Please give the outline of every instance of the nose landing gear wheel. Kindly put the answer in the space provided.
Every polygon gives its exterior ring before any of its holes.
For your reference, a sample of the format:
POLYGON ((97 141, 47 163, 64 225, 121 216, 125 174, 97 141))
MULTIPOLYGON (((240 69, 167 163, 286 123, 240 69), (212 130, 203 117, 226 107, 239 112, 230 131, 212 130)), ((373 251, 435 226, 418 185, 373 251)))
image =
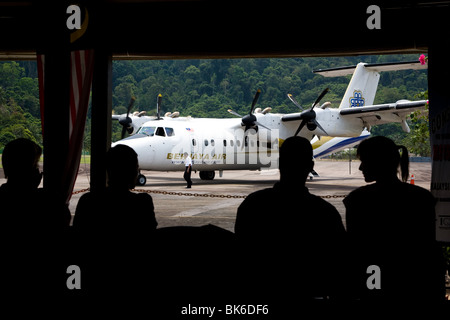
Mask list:
POLYGON ((139 174, 137 180, 137 185, 140 186, 144 186, 146 184, 146 180, 147 180, 145 176, 141 174, 139 174))

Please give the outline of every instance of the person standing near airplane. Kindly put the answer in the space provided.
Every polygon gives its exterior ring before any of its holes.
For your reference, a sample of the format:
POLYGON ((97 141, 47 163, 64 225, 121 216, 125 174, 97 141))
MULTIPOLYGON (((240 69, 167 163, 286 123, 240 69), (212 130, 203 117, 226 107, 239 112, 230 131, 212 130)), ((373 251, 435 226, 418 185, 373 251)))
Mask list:
POLYGON ((360 168, 368 185, 359 188, 351 192, 345 199, 347 231, 350 243, 352 262, 356 269, 351 272, 357 276, 356 288, 359 298, 364 301, 395 302, 411 299, 423 302, 440 301, 445 297, 443 260, 440 249, 435 239, 435 199, 428 190, 406 183, 409 176, 409 161, 407 148, 396 145, 391 139, 381 136, 376 136, 363 141, 356 150, 361 163, 360 168), (377 275, 373 271, 373 282, 367 280, 369 266, 375 266, 379 271, 377 275), (401 180, 397 176, 401 172, 401 180))
POLYGON ((186 151, 184 154, 185 163, 185 167, 184 178, 185 179, 187 183, 187 187, 185 188, 191 188, 192 184, 191 176, 192 168, 192 160, 188 153, 186 151))
POLYGON ((311 143, 305 138, 294 136, 285 140, 280 149, 279 165, 280 179, 273 187, 257 191, 247 196, 238 208, 235 223, 235 233, 243 254, 239 262, 242 268, 239 272, 238 280, 243 287, 253 288, 255 294, 274 293, 273 298, 284 302, 290 299, 310 300, 342 297, 346 278, 344 272, 346 233, 339 212, 328 202, 310 193, 305 185, 306 180, 314 165, 311 143), (332 268, 337 276, 328 276, 332 268), (295 287, 295 295, 291 294, 295 287))

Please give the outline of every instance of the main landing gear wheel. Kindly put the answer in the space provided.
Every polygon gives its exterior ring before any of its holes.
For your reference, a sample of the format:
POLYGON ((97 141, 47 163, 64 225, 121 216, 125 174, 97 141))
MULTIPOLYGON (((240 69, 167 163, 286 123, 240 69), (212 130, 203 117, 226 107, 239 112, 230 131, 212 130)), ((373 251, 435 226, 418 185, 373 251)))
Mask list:
POLYGON ((215 176, 215 171, 200 171, 199 175, 202 180, 213 180, 215 176))
POLYGON ((147 180, 145 176, 141 174, 139 174, 137 180, 137 185, 140 186, 144 186, 146 184, 146 180, 147 180))

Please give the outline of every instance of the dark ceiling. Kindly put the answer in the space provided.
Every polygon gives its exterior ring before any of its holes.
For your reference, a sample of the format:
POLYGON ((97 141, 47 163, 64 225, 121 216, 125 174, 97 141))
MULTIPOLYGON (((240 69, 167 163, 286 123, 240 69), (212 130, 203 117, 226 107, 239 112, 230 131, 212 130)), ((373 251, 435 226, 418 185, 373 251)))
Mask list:
POLYGON ((24 1, 18 2, 0 1, 0 59, 34 59, 36 51, 57 50, 64 48, 99 48, 112 52, 115 59, 158 58, 171 59, 188 58, 316 56, 411 52, 425 52, 431 41, 437 41, 450 29, 447 24, 450 1, 377 1, 381 11, 381 29, 369 30, 365 24, 371 14, 366 13, 368 6, 374 1, 337 1, 333 3, 314 1, 205 1, 76 1, 82 8, 87 7, 89 16, 88 32, 71 45, 69 40, 71 31, 66 28, 67 13, 66 8, 72 2, 62 1, 24 1))

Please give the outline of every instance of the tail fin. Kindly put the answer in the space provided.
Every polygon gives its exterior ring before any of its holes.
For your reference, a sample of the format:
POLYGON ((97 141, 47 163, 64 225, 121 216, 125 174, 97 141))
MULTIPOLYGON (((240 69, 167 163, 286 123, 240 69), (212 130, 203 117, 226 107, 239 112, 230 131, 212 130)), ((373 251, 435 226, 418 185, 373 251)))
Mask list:
POLYGON ((364 63, 359 63, 356 68, 342 100, 339 109, 343 109, 353 107, 362 107, 366 105, 372 105, 374 101, 377 89, 380 76, 378 72, 374 71, 370 71, 366 68, 364 63))
POLYGON ((379 72, 384 71, 390 71, 412 69, 426 69, 427 65, 421 65, 420 61, 414 61, 395 63, 372 64, 360 63, 355 66, 318 70, 312 72, 328 77, 342 76, 354 73, 353 75, 342 100, 339 109, 344 109, 354 107, 360 107, 372 105, 374 101, 380 76, 379 77, 379 72))

